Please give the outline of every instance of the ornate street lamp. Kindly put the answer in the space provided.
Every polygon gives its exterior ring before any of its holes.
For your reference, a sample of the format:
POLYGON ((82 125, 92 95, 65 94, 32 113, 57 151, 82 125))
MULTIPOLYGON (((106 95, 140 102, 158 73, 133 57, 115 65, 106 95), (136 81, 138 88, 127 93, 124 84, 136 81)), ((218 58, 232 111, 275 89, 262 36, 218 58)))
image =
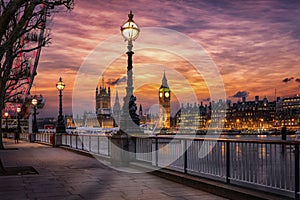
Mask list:
POLYGON ((139 35, 140 30, 137 24, 134 22, 133 17, 132 11, 130 11, 129 15, 128 13, 128 18, 129 18, 121 27, 121 31, 123 38, 124 36, 125 41, 128 41, 128 47, 127 47, 129 52, 132 52, 133 55, 132 48, 133 46, 132 41, 135 41, 139 35))
POLYGON ((5 127, 5 131, 3 137, 6 138, 7 137, 8 129, 8 120, 9 114, 10 113, 6 112, 4 114, 6 121, 5 127))
POLYGON ((61 77, 60 76, 58 83, 57 81, 56 88, 58 89, 59 93, 59 112, 57 124, 56 129, 56 133, 65 133, 66 131, 64 120, 64 118, 62 114, 62 91, 63 91, 65 87, 65 83, 63 82, 61 77))
POLYGON ((137 108, 135 102, 136 98, 133 95, 133 80, 132 75, 133 77, 132 67, 133 69, 132 62, 132 56, 134 53, 132 50, 133 46, 133 42, 139 35, 140 30, 137 24, 134 22, 133 17, 132 10, 128 15, 128 19, 121 27, 121 31, 122 35, 127 43, 128 41, 128 47, 127 45, 128 50, 126 54, 128 55, 127 77, 127 80, 126 95, 124 99, 124 102, 122 110, 122 114, 120 122, 120 126, 121 130, 125 131, 130 129, 134 129, 135 124, 139 126, 139 117, 136 113, 137 108), (132 120, 129 119, 131 118, 132 120))
POLYGON ((5 131, 7 134, 8 130, 8 119, 9 113, 7 112, 5 112, 4 115, 6 119, 5 131))
POLYGON ((33 104, 34 114, 33 112, 34 116, 32 128, 32 131, 34 134, 39 132, 38 131, 36 116, 38 114, 36 113, 37 109, 37 105, 38 103, 37 99, 33 98, 35 99, 32 99, 32 106, 33 104))
POLYGON ((17 127, 17 132, 20 133, 21 133, 20 119, 20 115, 21 109, 19 106, 17 109, 17 118, 18 122, 17 127))

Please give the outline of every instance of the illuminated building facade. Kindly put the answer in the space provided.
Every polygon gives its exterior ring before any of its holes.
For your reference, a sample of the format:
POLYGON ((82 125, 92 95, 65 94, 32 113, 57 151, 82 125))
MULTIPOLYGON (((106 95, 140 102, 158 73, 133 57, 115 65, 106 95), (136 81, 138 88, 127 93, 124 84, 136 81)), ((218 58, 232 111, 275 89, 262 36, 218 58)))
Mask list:
POLYGON ((227 128, 239 130, 246 129, 268 129, 273 127, 274 122, 274 118, 276 107, 276 102, 269 102, 267 98, 265 97, 260 101, 259 96, 255 96, 255 101, 246 101, 246 97, 243 97, 242 100, 227 106, 226 120, 225 127, 227 128))
POLYGON ((106 87, 104 84, 104 79, 102 79, 102 83, 99 88, 97 85, 96 92, 96 113, 99 124, 100 127, 105 128, 109 128, 114 127, 114 121, 112 116, 111 105, 111 96, 110 87, 106 88, 106 87))
POLYGON ((276 126, 285 126, 289 128, 290 129, 299 129, 300 127, 300 96, 298 95, 295 96, 281 99, 278 98, 277 102, 276 103, 276 113, 275 122, 276 126))
POLYGON ((159 127, 164 128, 170 128, 170 122, 171 124, 170 115, 170 108, 171 92, 167 82, 167 80, 165 72, 164 73, 161 86, 159 89, 159 104, 160 106, 159 111, 160 119, 159 123, 159 127))
POLYGON ((186 129, 187 130, 195 130, 204 129, 206 128, 207 120, 207 111, 208 107, 207 106, 203 106, 202 101, 200 106, 195 103, 194 104, 194 105, 187 103, 185 107, 183 104, 182 104, 178 112, 176 113, 175 118, 175 125, 177 129, 179 128, 182 130, 186 129))

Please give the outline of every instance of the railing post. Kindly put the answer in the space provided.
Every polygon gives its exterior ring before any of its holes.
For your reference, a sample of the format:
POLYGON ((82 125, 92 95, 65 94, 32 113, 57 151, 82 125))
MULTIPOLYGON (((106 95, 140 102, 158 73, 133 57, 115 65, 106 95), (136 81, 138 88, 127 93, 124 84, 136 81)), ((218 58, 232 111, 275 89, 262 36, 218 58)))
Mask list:
POLYGON ((187 174, 187 162, 188 164, 187 157, 187 140, 185 139, 183 140, 184 144, 183 142, 184 147, 183 148, 184 152, 183 157, 184 155, 184 173, 187 174))
POLYGON ((76 149, 78 149, 78 135, 76 135, 76 140, 75 138, 76 142, 75 140, 76 144, 76 149))
POLYGON ((159 167, 158 166, 158 139, 156 135, 155 142, 155 156, 156 154, 155 159, 155 166, 159 167))
POLYGON ((299 185, 300 187, 299 182, 299 169, 300 171, 299 166, 299 144, 295 144, 295 160, 294 158, 295 162, 295 200, 299 200, 299 185))
POLYGON ((226 141, 226 183, 229 184, 230 182, 230 142, 228 141, 226 141))
POLYGON ((135 137, 133 138, 134 144, 134 152, 136 155, 137 151, 137 137, 135 137))
POLYGON ((81 142, 81 149, 84 150, 84 135, 82 135, 81 139, 82 137, 81 142))
POLYGON ((97 139, 97 153, 100 154, 100 136, 98 134, 97 139))
POLYGON ((89 152, 91 152, 91 135, 89 135, 89 152))
POLYGON ((73 148, 72 143, 72 134, 70 134, 70 147, 73 148))
POLYGON ((110 147, 111 137, 107 137, 108 147, 108 153, 107 151, 109 157, 110 155, 110 147))

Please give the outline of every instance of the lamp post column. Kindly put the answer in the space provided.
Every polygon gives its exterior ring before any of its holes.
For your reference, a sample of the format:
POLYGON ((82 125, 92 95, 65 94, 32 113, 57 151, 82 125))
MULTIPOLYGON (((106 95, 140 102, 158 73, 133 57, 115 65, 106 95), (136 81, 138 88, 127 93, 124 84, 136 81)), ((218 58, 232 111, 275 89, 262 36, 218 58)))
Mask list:
POLYGON ((5 131, 4 135, 5 139, 7 137, 8 129, 8 116, 9 116, 8 112, 4 112, 6 113, 4 115, 6 119, 5 131))
POLYGON ((38 107, 34 106, 34 112, 33 127, 33 133, 38 133, 37 120, 36 116, 37 114, 37 108, 38 107))
POLYGON ((60 146, 62 143, 62 133, 66 133, 66 131, 64 119, 62 112, 62 92, 65 86, 64 82, 63 82, 61 77, 60 77, 58 82, 57 82, 56 86, 59 92, 59 112, 56 129, 56 133, 54 135, 54 141, 53 146, 56 147, 60 146))
POLYGON ((121 27, 121 33, 124 38, 128 43, 126 55, 128 55, 127 66, 127 78, 126 95, 123 100, 124 102, 120 118, 120 130, 117 134, 113 135, 110 139, 112 144, 110 148, 111 155, 110 157, 112 165, 117 166, 128 166, 131 159, 135 159, 133 155, 128 152, 134 152, 134 145, 131 138, 130 139, 130 134, 134 133, 138 133, 139 127, 139 118, 136 112, 137 108, 135 102, 136 99, 133 95, 133 84, 132 57, 134 53, 132 50, 133 46, 133 41, 138 37, 139 33, 139 28, 133 20, 133 15, 131 10, 127 18, 129 18, 121 27))
POLYGON ((33 114, 32 132, 32 134, 30 134, 30 142, 34 142, 35 140, 36 133, 38 133, 37 120, 36 118, 37 112, 36 113, 37 109, 38 100, 35 98, 32 99, 33 111, 34 111, 33 114))
POLYGON ((5 131, 8 132, 8 116, 6 116, 6 122, 5 131))
POLYGON ((59 90, 59 114, 60 124, 60 126, 63 118, 62 111, 62 90, 59 90))
POLYGON ((19 138, 21 133, 20 118, 20 115, 21 109, 19 106, 17 109, 17 130, 15 134, 15 143, 18 143, 19 142, 19 138))
POLYGON ((128 15, 128 19, 121 27, 121 31, 122 35, 124 38, 128 43, 127 47, 128 51, 125 53, 128 55, 127 66, 127 80, 126 95, 124 98, 124 103, 122 109, 122 113, 120 121, 120 130, 127 134, 140 132, 139 131, 139 117, 136 113, 137 108, 135 103, 136 99, 133 95, 133 77, 132 79, 133 74, 132 67, 133 69, 132 62, 132 57, 134 53, 132 50, 133 48, 133 42, 138 36, 140 31, 139 28, 133 19, 134 14, 133 16, 132 10, 128 15))

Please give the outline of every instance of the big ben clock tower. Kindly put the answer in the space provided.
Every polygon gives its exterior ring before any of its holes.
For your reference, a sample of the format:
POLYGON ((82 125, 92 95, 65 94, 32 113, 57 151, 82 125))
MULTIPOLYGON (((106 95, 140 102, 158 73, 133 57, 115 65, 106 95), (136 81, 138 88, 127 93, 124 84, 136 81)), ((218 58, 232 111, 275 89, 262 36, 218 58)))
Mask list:
POLYGON ((170 128, 170 104, 171 92, 167 82, 167 77, 166 79, 165 71, 164 73, 161 86, 159 89, 159 96, 160 114, 159 112, 160 116, 159 126, 162 128, 170 128))

